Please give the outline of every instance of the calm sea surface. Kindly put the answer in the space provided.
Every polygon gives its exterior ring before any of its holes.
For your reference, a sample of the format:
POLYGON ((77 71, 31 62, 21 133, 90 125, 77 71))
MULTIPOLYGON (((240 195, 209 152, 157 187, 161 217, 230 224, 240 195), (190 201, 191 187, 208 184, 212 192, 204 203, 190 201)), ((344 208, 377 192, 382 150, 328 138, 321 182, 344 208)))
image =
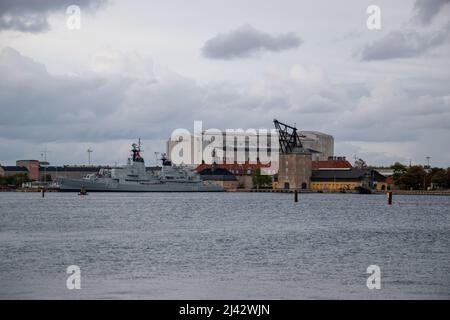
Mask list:
POLYGON ((394 205, 388 207, 385 195, 319 194, 300 194, 298 203, 293 202, 293 194, 245 193, 162 193, 130 194, 92 193, 83 198, 73 193, 47 193, 43 200, 38 193, 0 193, 0 299, 88 299, 321 299, 450 298, 450 197, 428 196, 394 196, 394 205), (67 290, 66 285, 66 267, 77 264, 81 269, 81 290, 67 290), (369 290, 366 285, 368 265, 378 265, 381 269, 381 290, 369 290))

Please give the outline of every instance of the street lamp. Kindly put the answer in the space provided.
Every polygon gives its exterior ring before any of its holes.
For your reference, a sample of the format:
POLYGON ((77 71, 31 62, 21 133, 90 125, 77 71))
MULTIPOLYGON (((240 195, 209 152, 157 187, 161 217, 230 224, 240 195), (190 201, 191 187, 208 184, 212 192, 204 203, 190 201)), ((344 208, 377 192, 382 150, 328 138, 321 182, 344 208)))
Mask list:
POLYGON ((430 167, 430 161, 431 157, 430 156, 426 156, 427 163, 426 167, 424 171, 425 171, 424 178, 424 190, 426 190, 426 177, 427 173, 431 172, 430 167))
POLYGON ((88 155, 88 164, 91 165, 91 153, 94 151, 90 148, 89 147, 87 151, 88 155))

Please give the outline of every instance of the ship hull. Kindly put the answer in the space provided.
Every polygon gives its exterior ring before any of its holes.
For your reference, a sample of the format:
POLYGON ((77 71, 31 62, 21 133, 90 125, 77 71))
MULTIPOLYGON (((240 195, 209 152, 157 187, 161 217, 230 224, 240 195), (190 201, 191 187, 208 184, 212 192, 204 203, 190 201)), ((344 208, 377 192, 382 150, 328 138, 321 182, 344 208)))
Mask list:
POLYGON ((219 192, 224 190, 220 186, 212 184, 207 185, 200 182, 169 182, 149 184, 133 184, 131 183, 127 184, 111 183, 107 181, 93 181, 82 179, 78 179, 60 178, 58 182, 59 184, 59 190, 65 192, 79 192, 83 188, 89 192, 219 192))

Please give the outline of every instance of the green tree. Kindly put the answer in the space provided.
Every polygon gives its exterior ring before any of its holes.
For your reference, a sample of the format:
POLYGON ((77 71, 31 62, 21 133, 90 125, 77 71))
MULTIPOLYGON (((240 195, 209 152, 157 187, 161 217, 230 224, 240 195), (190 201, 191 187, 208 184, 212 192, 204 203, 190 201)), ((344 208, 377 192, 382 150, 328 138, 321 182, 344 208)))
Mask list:
POLYGON ((431 182, 435 185, 440 188, 445 188, 447 185, 447 174, 446 170, 442 169, 437 169, 431 177, 431 182))
POLYGON ((406 189, 411 189, 418 190, 423 188, 425 180, 426 174, 425 169, 421 166, 411 166, 405 173, 401 175, 398 181, 399 185, 408 188, 406 189))
POLYGON ((11 186, 20 187, 23 183, 31 181, 28 176, 29 175, 25 173, 23 174, 17 174, 12 176, 4 177, 0 178, 0 185, 5 186, 11 186))
POLYGON ((7 183, 7 178, 5 177, 0 177, 0 184, 1 186, 5 186, 9 183, 7 183))
POLYGON ((253 186, 259 188, 267 187, 271 185, 272 181, 271 177, 267 175, 262 175, 261 173, 261 169, 259 168, 255 170, 254 170, 252 174, 252 178, 253 186))
POLYGON ((446 171, 447 179, 447 188, 450 188, 450 167, 448 167, 446 171))
POLYGON ((390 168, 394 170, 393 176, 393 180, 396 186, 400 184, 399 181, 400 177, 407 171, 407 167, 404 165, 398 162, 395 162, 390 168))

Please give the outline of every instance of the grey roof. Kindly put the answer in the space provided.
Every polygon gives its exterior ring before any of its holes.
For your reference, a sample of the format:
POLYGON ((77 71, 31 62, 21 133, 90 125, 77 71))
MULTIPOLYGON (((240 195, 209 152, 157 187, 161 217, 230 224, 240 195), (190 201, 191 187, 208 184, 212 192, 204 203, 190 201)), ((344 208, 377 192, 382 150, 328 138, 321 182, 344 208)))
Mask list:
POLYGON ((379 181, 385 181, 386 177, 374 170, 352 168, 349 170, 313 170, 311 178, 312 181, 337 180, 362 180, 366 175, 370 180, 379 181))
POLYGON ((301 131, 299 131, 299 134, 307 135, 310 134, 318 136, 330 137, 334 137, 332 135, 317 131, 305 130, 301 131))
POLYGON ((237 178, 229 171, 225 169, 221 168, 206 168, 199 172, 199 173, 202 180, 224 181, 237 181, 237 178))
POLYGON ((41 166, 40 169, 41 172, 45 171, 48 172, 98 172, 100 169, 105 168, 110 168, 108 167, 95 167, 85 166, 87 167, 79 166, 44 166, 46 167, 41 166))
POLYGON ((6 171, 13 172, 28 172, 28 171, 25 167, 19 166, 1 166, 2 169, 6 171))
POLYGON ((312 153, 311 150, 312 149, 308 149, 303 147, 294 147, 294 149, 290 152, 286 153, 289 154, 301 154, 308 155, 312 153))

